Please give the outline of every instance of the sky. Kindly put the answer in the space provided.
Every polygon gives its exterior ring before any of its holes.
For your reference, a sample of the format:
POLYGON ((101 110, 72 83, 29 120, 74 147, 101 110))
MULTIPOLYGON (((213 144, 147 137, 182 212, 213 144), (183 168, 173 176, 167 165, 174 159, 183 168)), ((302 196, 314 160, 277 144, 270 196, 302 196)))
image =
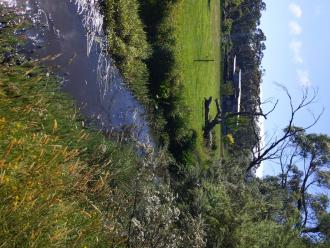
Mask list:
MULTIPOLYGON (((295 122, 295 126, 306 126, 313 121, 313 117, 311 113, 318 114, 325 108, 325 110, 319 122, 312 128, 308 131, 316 133, 322 133, 330 135, 330 77, 329 79, 330 68, 330 0, 265 0, 268 9, 263 14, 261 21, 261 28, 267 37, 266 48, 262 65, 265 70, 262 85, 262 96, 263 100, 270 99, 274 101, 279 100, 279 104, 276 109, 264 124, 266 140, 276 132, 280 135, 281 129, 287 125, 290 111, 288 99, 283 91, 280 87, 276 86, 275 82, 279 83, 287 87, 296 103, 300 100, 303 89, 307 89, 311 92, 318 90, 317 102, 301 113, 297 118, 295 122)), ((264 163, 263 174, 273 174, 278 172, 271 164, 264 163)))

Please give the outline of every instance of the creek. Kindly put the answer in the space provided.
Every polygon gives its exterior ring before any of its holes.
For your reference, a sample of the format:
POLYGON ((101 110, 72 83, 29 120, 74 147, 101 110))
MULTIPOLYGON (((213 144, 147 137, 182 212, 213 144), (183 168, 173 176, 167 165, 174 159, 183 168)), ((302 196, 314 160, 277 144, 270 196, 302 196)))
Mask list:
POLYGON ((107 43, 103 28, 103 17, 96 0, 0 0, 0 3, 15 9, 19 14, 27 15, 33 24, 30 29, 19 31, 28 38, 28 43, 24 48, 24 53, 48 67, 60 78, 62 90, 74 98, 77 108, 82 112, 86 119, 99 129, 109 134, 121 133, 145 147, 154 146, 144 107, 135 99, 130 90, 126 87, 120 74, 107 52, 107 43))

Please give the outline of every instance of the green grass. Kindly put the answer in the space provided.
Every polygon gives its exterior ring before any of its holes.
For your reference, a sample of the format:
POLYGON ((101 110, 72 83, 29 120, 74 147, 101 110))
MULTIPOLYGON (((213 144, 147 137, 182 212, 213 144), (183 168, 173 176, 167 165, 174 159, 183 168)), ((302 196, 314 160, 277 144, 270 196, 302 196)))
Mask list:
POLYGON ((103 9, 105 20, 105 28, 109 44, 108 51, 111 55, 125 82, 134 93, 135 97, 145 105, 148 105, 150 99, 147 86, 148 84, 149 75, 145 60, 149 58, 151 51, 151 49, 148 43, 145 31, 139 15, 139 5, 138 0, 107 0, 103 2, 103 9))
MULTIPOLYGON (((206 0, 190 1, 192 0, 183 0, 175 10, 173 17, 173 21, 175 22, 177 39, 175 53, 176 62, 181 70, 184 87, 183 94, 184 102, 188 108, 189 114, 188 127, 197 131, 197 140, 196 149, 202 159, 207 158, 203 138, 204 112, 204 107, 203 103, 204 97, 213 97, 213 99, 220 98, 221 69, 220 32, 220 14, 220 0, 210 0, 210 6, 206 0), (210 59, 215 61, 205 62, 199 62, 194 60, 210 59)), ((216 130, 215 139, 218 147, 214 153, 215 157, 220 157, 220 126, 216 130)), ((216 111, 214 104, 211 110, 211 116, 215 116, 216 111)))

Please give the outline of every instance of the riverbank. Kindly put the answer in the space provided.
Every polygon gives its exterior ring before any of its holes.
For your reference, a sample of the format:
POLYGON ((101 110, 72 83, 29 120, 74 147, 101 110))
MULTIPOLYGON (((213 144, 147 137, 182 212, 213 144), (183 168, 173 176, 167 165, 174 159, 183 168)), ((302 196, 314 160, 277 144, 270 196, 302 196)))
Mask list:
MULTIPOLYGON (((301 225, 305 210, 300 208, 303 196, 300 191, 304 173, 295 167, 285 175, 272 176, 264 179, 256 178, 247 171, 252 157, 239 146, 236 153, 222 159, 194 165, 202 157, 198 152, 198 130, 191 129, 189 104, 194 105, 192 98, 212 93, 206 91, 186 96, 187 87, 193 87, 185 81, 189 76, 190 60, 198 49, 200 42, 185 43, 186 31, 192 29, 186 23, 196 23, 182 16, 184 10, 194 13, 185 0, 145 0, 140 9, 146 25, 147 37, 155 53, 145 62, 151 72, 150 90, 153 94, 155 112, 166 118, 165 130, 160 131, 164 143, 168 143, 179 164, 161 148, 155 153, 136 154, 134 145, 111 140, 108 132, 101 133, 98 125, 86 124, 86 116, 82 116, 77 103, 64 94, 57 72, 40 65, 33 55, 30 59, 19 53, 24 46, 19 46, 30 30, 22 29, 26 24, 22 18, 31 16, 19 14, 16 9, 0 11, 0 247, 130 247, 134 248, 221 247, 234 248, 295 247, 329 247, 329 214, 326 210, 328 198, 324 195, 314 195, 305 190, 308 207, 316 211, 311 212, 312 227, 301 225), (287 185, 283 186, 282 179, 287 179, 287 185)), ((325 135, 299 133, 299 137, 321 138, 322 144, 330 139, 325 135)), ((50 3, 57 8, 59 3, 68 3, 68 0, 30 0, 36 3, 50 3)), ((243 14, 247 14, 254 24, 260 23, 257 15, 244 11, 251 9, 242 4, 243 14)), ((212 68, 197 67, 205 72, 204 77, 213 77, 212 68)), ((316 148, 317 152, 307 150, 308 156, 314 152, 326 157, 328 152, 316 148)), ((328 164, 320 163, 321 180, 326 179, 326 172, 322 168, 328 164)), ((64 45, 77 45, 77 40, 70 36, 64 45)), ((251 1, 252 10, 260 14, 257 4, 262 2, 251 1)), ((46 52, 45 57, 40 57, 39 63, 51 55, 46 52)), ((69 9, 64 5, 58 12, 69 9)), ((77 15, 75 10, 66 16, 77 15)), ((94 70, 84 69, 88 75, 94 70)), ((199 23, 207 24, 198 16, 199 23)), ((66 18, 65 23, 72 23, 66 18)), ((81 57, 76 63, 81 64, 81 57)), ((196 74, 191 74, 192 81, 196 74)), ((206 63, 211 66, 217 63, 206 63)), ((69 27, 69 31, 77 30, 69 27)))
POLYGON ((112 0, 103 1, 102 10, 104 16, 105 28, 108 44, 108 51, 115 63, 125 81, 133 92, 137 99, 147 106, 150 105, 150 97, 148 88, 149 72, 145 62, 150 56, 152 52, 149 44, 147 41, 147 36, 143 28, 143 24, 139 15, 139 4, 138 0, 131 0, 127 1, 123 0, 116 1, 112 0))
POLYGON ((16 52, 18 37, 12 35, 16 30, 21 28, 22 24, 16 15, 0 9, 1 26, 0 31, 0 141, 0 220, 1 224, 0 245, 4 247, 111 247, 127 241, 127 235, 120 234, 127 230, 131 207, 128 203, 132 198, 133 186, 132 179, 136 173, 139 160, 132 147, 116 144, 108 140, 99 132, 85 127, 84 122, 70 98, 59 91, 58 81, 49 72, 32 61, 27 61, 24 57, 16 52))
MULTIPOLYGON (((184 0, 172 1, 137 0, 123 1, 116 1, 108 0, 104 2, 105 22, 106 30, 109 42, 109 52, 113 57, 124 78, 139 100, 149 103, 149 110, 154 113, 154 119, 161 145, 167 146, 179 163, 188 164, 202 163, 208 160, 219 159, 221 155, 221 136, 220 127, 213 130, 213 148, 207 148, 203 135, 204 119, 204 109, 203 104, 204 98, 211 96, 215 99, 220 99, 221 71, 221 61, 220 42, 221 18, 220 1, 198 1, 193 3, 184 0)), ((216 115, 216 107, 211 105, 211 117, 216 115)))

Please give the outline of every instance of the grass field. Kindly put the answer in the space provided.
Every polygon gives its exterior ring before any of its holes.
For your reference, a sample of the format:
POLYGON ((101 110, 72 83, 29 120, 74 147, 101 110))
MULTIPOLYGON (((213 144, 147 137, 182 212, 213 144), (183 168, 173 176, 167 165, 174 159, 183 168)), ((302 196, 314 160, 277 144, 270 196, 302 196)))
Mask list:
MULTIPOLYGON (((220 7, 220 0, 197 0, 199 1, 184 0, 176 10, 174 19, 176 23, 177 40, 175 52, 175 57, 180 66, 184 83, 184 101, 189 107, 190 112, 188 126, 197 131, 197 150, 201 158, 205 157, 206 153, 203 147, 203 138, 204 112, 204 107, 203 103, 204 97, 213 97, 213 99, 220 98, 221 68, 220 32, 221 16, 220 7), (214 60, 212 61, 199 61, 197 60, 214 60)), ((218 147, 215 152, 215 157, 220 157, 220 126, 216 131, 215 139, 217 143, 218 147)), ((212 106, 211 112, 211 116, 214 116, 216 112, 215 106, 212 106)))

